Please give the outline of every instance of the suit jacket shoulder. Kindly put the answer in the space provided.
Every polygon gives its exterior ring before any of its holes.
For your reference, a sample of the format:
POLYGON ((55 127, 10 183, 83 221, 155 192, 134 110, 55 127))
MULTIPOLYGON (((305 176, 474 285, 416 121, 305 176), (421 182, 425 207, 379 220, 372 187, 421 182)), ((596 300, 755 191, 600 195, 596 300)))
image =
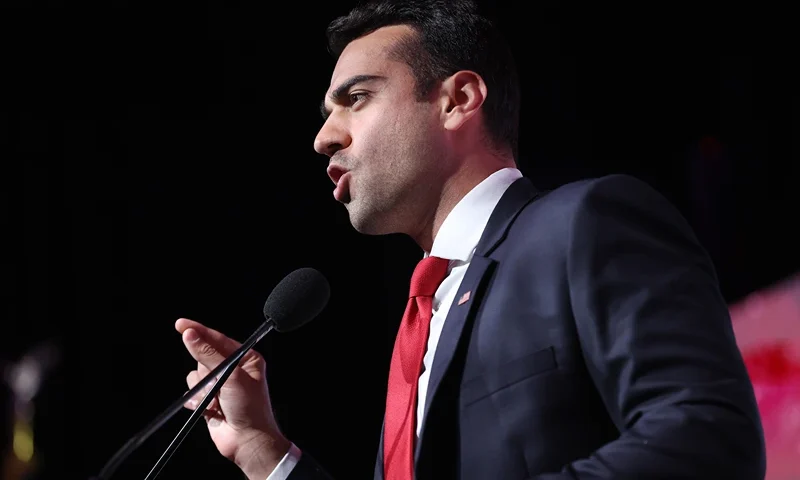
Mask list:
POLYGON ((542 193, 538 199, 523 206, 519 214, 511 225, 503 248, 517 250, 523 255, 534 250, 553 256, 565 256, 569 247, 578 236, 584 241, 598 234, 600 230, 614 223, 613 218, 621 216, 635 216, 637 221, 641 221, 643 228, 655 227, 654 223, 665 222, 695 243, 696 239, 688 223, 675 206, 663 195, 644 181, 626 174, 613 174, 601 177, 575 181, 542 193))

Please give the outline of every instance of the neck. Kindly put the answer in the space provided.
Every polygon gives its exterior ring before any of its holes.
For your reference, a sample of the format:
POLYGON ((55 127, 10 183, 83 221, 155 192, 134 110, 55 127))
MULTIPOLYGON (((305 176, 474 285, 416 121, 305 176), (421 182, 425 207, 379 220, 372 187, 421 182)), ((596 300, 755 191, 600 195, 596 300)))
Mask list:
POLYGON ((430 252, 438 231, 446 218, 466 194, 492 174, 504 168, 515 167, 515 162, 509 158, 500 158, 492 156, 484 159, 476 159, 464 158, 459 167, 445 181, 436 205, 425 218, 425 221, 421 222, 421 228, 411 236, 418 245, 426 252, 430 252))

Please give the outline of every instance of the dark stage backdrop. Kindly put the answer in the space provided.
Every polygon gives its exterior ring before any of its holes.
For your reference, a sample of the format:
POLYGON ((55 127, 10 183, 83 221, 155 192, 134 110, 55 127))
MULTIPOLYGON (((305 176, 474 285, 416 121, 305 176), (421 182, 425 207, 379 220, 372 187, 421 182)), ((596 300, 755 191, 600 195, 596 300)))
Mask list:
MULTIPOLYGON (((290 271, 307 265, 321 270, 331 282, 332 299, 320 318, 295 333, 269 336, 256 347, 267 359, 275 410, 287 435, 341 478, 370 478, 378 440, 391 344, 404 306, 408 280, 421 251, 405 237, 365 237, 351 230, 344 208, 334 201, 324 159, 311 149, 320 121, 318 107, 334 66, 324 47, 324 26, 353 3, 249 2, 191 4, 184 10, 119 1, 80 11, 66 2, 14 1, 0 11, 4 84, 0 106, 0 205, 4 243, 0 278, 3 362, 12 362, 42 340, 56 339, 64 355, 37 398, 36 437, 42 478, 79 479, 94 474, 121 445, 186 390, 185 376, 194 366, 172 324, 181 316, 196 319, 243 341, 262 321, 261 308, 271 289, 290 271)), ((721 21, 715 12, 610 11, 568 12, 548 3, 491 8, 516 51, 523 87, 521 169, 545 189, 576 179, 618 172, 638 175, 674 201, 695 227, 719 269, 724 294, 731 303, 798 270, 796 222, 800 109, 788 34, 773 15, 765 25, 754 12, 744 23, 721 21)), ((239 478, 235 467, 217 454, 202 423, 194 429, 159 478, 239 478)), ((186 410, 153 436, 116 474, 119 479, 142 479, 189 415, 186 410)))

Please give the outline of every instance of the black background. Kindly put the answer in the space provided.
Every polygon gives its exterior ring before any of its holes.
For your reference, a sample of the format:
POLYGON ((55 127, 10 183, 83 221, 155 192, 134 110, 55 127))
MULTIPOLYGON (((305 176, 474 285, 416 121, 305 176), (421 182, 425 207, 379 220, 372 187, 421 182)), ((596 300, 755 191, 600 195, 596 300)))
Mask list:
MULTIPOLYGON (((179 7, 111 1, 81 10, 62 2, 17 2, 0 9, 4 83, 0 113, 0 216, 5 246, 1 271, 2 360, 12 362, 39 342, 54 338, 62 347, 63 361, 49 377, 37 400, 36 423, 42 478, 85 478, 97 472, 116 449, 186 390, 185 376, 194 366, 173 326, 177 317, 192 317, 243 341, 262 320, 262 302, 285 274, 304 265, 318 268, 331 282, 332 299, 320 318, 295 333, 269 336, 256 347, 267 358, 274 405, 286 434, 340 478, 370 478, 377 444, 392 340, 404 306, 408 280, 421 251, 404 236, 366 237, 353 231, 325 173, 326 159, 313 152, 312 141, 322 122, 317 110, 334 68, 324 44, 324 27, 336 15, 345 13, 353 2, 271 4, 255 2, 199 3, 179 7)), ((521 169, 544 189, 589 176, 623 172, 639 176, 669 197, 687 216, 717 265, 725 298, 732 303, 797 271, 797 181, 800 140, 800 96, 790 36, 779 12, 702 9, 573 11, 555 3, 519 6, 504 2, 489 9, 513 44, 523 84, 521 169)), ((186 440, 159 478, 240 478, 237 469, 217 453, 201 423, 186 440)), ((179 414, 130 458, 114 478, 143 478, 183 423, 189 411, 179 414)))

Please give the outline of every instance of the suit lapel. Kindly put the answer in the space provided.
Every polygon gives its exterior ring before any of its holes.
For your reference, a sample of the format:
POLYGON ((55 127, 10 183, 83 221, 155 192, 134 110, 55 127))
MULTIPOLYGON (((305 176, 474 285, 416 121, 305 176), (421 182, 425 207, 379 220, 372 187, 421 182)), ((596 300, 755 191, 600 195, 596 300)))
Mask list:
MULTIPOLYGON (((489 258, 474 256, 456 295, 454 303, 450 308, 437 345, 429 380, 427 399, 423 418, 427 417, 430 406, 436 395, 442 380, 451 362, 470 312, 474 310, 479 303, 480 289, 493 261, 489 258), (469 293, 469 299, 459 305, 459 299, 465 298, 469 293)), ((420 438, 424 435, 424 423, 420 438)))
MULTIPOLYGON (((538 192, 529 180, 523 177, 512 184, 501 198, 493 212, 483 233, 466 273, 448 313, 436 350, 429 380, 427 399, 423 418, 426 418, 431 405, 436 399, 442 381, 449 368, 467 322, 478 309, 484 288, 495 261, 487 257, 504 239, 508 229, 523 207, 538 197, 538 192)), ((424 421, 415 454, 418 457, 427 422, 424 421)))

